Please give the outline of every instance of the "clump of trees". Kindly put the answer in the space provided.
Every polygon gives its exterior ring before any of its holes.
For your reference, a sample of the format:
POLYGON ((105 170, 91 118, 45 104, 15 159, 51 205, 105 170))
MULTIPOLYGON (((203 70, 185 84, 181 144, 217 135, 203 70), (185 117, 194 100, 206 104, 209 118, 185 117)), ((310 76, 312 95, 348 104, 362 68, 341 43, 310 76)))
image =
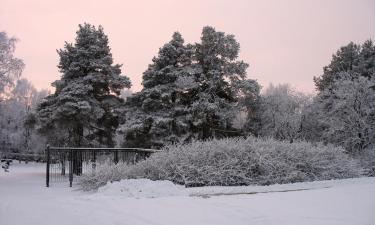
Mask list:
POLYGON ((324 67, 322 76, 313 78, 318 92, 316 96, 310 96, 296 91, 288 85, 269 86, 260 97, 258 108, 259 112, 258 127, 256 135, 291 141, 298 139, 306 140, 310 142, 318 142, 329 143, 344 147, 347 152, 352 155, 360 155, 365 152, 371 152, 375 145, 375 45, 370 39, 361 45, 350 43, 346 46, 340 48, 332 57, 331 63, 324 67))
POLYGON ((370 161, 365 158, 373 159, 375 147, 375 46, 371 40, 358 44, 351 43, 340 48, 332 57, 330 64, 324 67, 322 75, 314 78, 318 94, 311 96, 297 91, 288 84, 271 85, 261 92, 261 87, 256 80, 248 78, 246 72, 248 64, 239 59, 240 45, 233 35, 218 31, 208 26, 203 28, 200 41, 192 44, 186 43, 180 33, 174 33, 170 41, 162 46, 143 75, 143 87, 141 91, 132 94, 128 89, 132 86, 129 78, 121 74, 121 64, 115 64, 111 52, 108 39, 101 26, 97 27, 87 24, 79 25, 75 43, 66 43, 63 49, 57 51, 60 57, 58 67, 62 75, 60 80, 53 82, 55 89, 54 94, 49 94, 45 91, 38 91, 26 80, 20 78, 24 63, 13 55, 16 40, 7 36, 5 32, 0 33, 0 116, 1 131, 0 141, 3 147, 10 144, 15 148, 29 150, 33 139, 44 137, 49 144, 60 146, 115 146, 157 148, 172 144, 250 135, 275 139, 280 141, 293 142, 303 140, 314 143, 332 144, 343 147, 347 153, 366 162, 366 167, 375 170, 375 160, 370 161))
POLYGON ((136 146, 160 148, 166 144, 181 142, 185 143, 197 139, 202 140, 206 139, 240 135, 241 131, 233 127, 233 119, 240 108, 245 107, 249 108, 251 101, 255 101, 259 94, 259 86, 256 81, 246 79, 246 70, 248 66, 245 62, 238 60, 240 46, 233 36, 217 31, 211 27, 203 27, 201 42, 193 44, 185 44, 181 34, 175 33, 170 42, 166 44, 160 49, 158 54, 143 75, 143 89, 127 99, 125 106, 125 122, 120 129, 124 136, 123 146, 136 146))

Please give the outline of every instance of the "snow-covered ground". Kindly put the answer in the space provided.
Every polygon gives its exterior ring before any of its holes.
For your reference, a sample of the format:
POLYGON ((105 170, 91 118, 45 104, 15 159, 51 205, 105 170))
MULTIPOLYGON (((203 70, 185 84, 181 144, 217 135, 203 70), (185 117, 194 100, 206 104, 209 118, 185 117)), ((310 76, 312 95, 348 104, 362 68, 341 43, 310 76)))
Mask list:
POLYGON ((43 164, 20 164, 16 163, 10 167, 10 173, 0 172, 0 225, 120 225, 124 224, 135 225, 139 224, 146 225, 197 225, 201 224, 230 225, 244 224, 295 225, 315 224, 324 225, 375 225, 375 178, 365 178, 281 185, 275 185, 263 187, 210 187, 186 189, 166 181, 154 182, 147 180, 130 180, 112 183, 102 188, 96 193, 82 192, 74 188, 67 188, 68 183, 58 184, 52 184, 51 188, 45 188, 44 174, 45 168, 43 164))

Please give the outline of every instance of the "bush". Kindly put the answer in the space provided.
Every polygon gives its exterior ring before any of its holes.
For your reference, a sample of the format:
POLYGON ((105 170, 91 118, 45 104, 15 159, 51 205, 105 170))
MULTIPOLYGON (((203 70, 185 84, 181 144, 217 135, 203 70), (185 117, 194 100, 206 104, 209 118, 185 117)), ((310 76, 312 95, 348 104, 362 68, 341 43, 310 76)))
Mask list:
POLYGON ((267 185, 272 184, 346 178, 359 176, 361 172, 360 167, 356 161, 345 154, 342 148, 331 146, 325 146, 321 144, 312 144, 305 142, 288 143, 269 139, 260 139, 252 137, 204 141, 197 141, 184 145, 172 145, 165 147, 163 152, 155 153, 148 159, 133 166, 119 165, 104 171, 98 170, 92 177, 95 188, 112 180, 131 178, 147 178, 153 180, 167 180, 190 187, 195 186, 204 186, 219 185, 223 186, 240 185, 267 185))
POLYGON ((90 171, 88 174, 84 174, 80 177, 79 182, 80 187, 81 186, 82 190, 86 191, 95 190, 102 186, 106 185, 108 182, 119 181, 119 180, 127 178, 128 170, 128 165, 124 163, 119 163, 115 165, 111 164, 107 163, 100 165, 94 170, 90 171))
POLYGON ((357 156, 359 160, 361 165, 364 169, 364 172, 366 176, 375 176, 375 147, 371 147, 364 150, 357 156))

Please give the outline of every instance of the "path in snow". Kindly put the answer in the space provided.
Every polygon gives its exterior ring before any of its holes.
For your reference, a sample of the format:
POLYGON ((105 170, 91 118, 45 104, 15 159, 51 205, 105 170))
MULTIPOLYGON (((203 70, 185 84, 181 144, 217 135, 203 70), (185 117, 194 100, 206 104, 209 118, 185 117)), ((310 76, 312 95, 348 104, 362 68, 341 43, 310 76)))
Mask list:
MULTIPOLYGON (((195 188, 181 191, 180 187, 171 190, 171 196, 167 198, 165 192, 159 192, 165 197, 151 198, 144 198, 142 194, 138 193, 136 198, 129 198, 129 188, 134 188, 134 181, 123 181, 109 185, 97 193, 87 193, 67 187, 67 183, 59 185, 52 184, 51 188, 44 187, 45 183, 44 176, 45 167, 41 164, 20 164, 16 163, 10 167, 10 173, 0 172, 0 225, 121 225, 125 224, 134 225, 197 225, 201 224, 230 225, 244 224, 295 225, 317 224, 322 225, 375 225, 375 178, 365 178, 282 185, 276 185, 265 187, 217 187, 195 188), (237 193, 270 192, 254 194, 239 194, 237 193), (291 191, 296 189, 312 189, 310 190, 291 191), (188 195, 196 195, 205 197, 192 197, 188 195)), ((147 187, 152 188, 152 182, 144 181, 147 187)), ((164 187, 155 183, 155 187, 164 187)))

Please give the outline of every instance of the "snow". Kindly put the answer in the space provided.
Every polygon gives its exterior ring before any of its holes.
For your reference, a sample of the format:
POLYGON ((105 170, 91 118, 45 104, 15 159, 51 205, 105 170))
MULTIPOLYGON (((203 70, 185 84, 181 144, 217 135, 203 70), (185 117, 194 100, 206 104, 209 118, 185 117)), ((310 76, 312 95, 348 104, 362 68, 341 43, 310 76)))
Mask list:
POLYGON ((315 224, 326 225, 375 225, 375 178, 363 178, 269 186, 184 188, 166 181, 134 180, 115 182, 104 187, 95 193, 83 192, 75 188, 69 188, 67 183, 52 183, 50 188, 45 188, 44 174, 45 168, 43 164, 21 164, 15 163, 10 168, 10 173, 0 172, 0 225, 93 225, 104 224, 109 225, 136 224, 156 225, 183 224, 195 225, 204 224, 230 224, 305 225, 315 224))
POLYGON ((97 195, 111 195, 124 197, 147 198, 163 197, 172 196, 180 196, 186 193, 184 186, 176 185, 169 181, 153 181, 146 179, 127 179, 129 180, 124 180, 117 182, 110 183, 103 187, 99 188, 97 195))

